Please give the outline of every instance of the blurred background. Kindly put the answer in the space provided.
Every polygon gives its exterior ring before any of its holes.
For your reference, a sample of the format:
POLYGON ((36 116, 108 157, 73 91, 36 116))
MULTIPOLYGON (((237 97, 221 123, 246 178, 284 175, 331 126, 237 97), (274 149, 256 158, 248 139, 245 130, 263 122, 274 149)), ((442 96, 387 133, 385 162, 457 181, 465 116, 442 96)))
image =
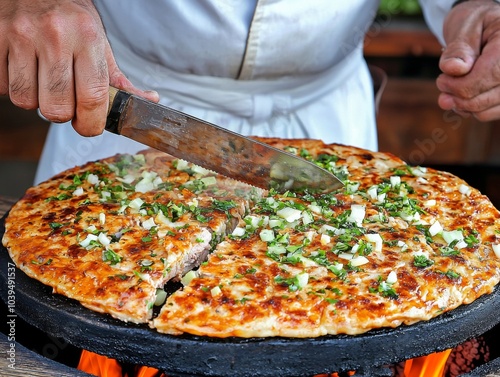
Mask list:
MULTIPOLYGON (((500 207, 500 122, 481 123, 473 119, 463 119, 452 113, 442 111, 437 105, 438 92, 434 80, 439 75, 438 62, 441 46, 425 25, 417 0, 382 0, 378 16, 366 36, 364 50, 367 61, 374 68, 375 80, 383 87, 378 109, 379 150, 397 155, 413 165, 425 165, 452 172, 487 194, 499 209, 500 207)), ((13 106, 7 97, 0 97, 0 194, 19 198, 32 183, 38 159, 41 153, 48 126, 34 111, 24 111, 13 106)))

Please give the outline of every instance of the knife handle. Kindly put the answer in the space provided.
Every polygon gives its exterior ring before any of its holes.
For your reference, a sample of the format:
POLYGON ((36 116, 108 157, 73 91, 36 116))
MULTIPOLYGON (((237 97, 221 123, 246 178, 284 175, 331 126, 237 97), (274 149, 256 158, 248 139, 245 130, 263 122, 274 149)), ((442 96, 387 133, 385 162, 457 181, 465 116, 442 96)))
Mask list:
POLYGON ((109 94, 109 101, 107 118, 105 128, 108 131, 116 134, 120 134, 120 118, 122 113, 126 107, 131 94, 127 92, 118 89, 114 87, 110 86, 108 90, 109 94))

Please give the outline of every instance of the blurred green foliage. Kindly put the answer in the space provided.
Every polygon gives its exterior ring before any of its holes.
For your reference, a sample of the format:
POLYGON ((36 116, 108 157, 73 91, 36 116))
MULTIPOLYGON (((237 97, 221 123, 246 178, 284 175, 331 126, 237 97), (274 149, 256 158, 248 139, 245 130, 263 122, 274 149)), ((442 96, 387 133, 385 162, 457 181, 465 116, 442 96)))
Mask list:
POLYGON ((408 16, 421 15, 421 9, 418 0, 381 0, 379 9, 379 13, 385 14, 400 15, 408 16))

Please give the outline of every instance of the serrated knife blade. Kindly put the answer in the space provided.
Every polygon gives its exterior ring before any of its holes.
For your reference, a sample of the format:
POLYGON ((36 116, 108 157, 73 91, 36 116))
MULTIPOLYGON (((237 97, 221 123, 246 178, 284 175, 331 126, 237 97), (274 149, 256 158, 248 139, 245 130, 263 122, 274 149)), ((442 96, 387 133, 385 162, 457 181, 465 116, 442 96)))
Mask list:
POLYGON ((149 101, 121 90, 109 87, 110 102, 106 126, 106 130, 132 139, 136 141, 226 176, 266 190, 273 188, 280 192, 288 190, 306 190, 325 193, 330 192, 344 185, 336 176, 312 163, 289 153, 170 108, 149 101))

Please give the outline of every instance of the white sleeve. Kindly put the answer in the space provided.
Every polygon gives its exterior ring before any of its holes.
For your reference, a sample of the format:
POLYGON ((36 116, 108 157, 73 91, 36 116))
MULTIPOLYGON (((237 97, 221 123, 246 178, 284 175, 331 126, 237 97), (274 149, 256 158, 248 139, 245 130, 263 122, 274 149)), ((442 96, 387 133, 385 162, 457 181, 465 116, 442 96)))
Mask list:
POLYGON ((422 7, 425 19, 430 29, 434 33, 443 46, 445 44, 443 36, 443 26, 444 20, 451 7, 455 0, 419 0, 422 7))

